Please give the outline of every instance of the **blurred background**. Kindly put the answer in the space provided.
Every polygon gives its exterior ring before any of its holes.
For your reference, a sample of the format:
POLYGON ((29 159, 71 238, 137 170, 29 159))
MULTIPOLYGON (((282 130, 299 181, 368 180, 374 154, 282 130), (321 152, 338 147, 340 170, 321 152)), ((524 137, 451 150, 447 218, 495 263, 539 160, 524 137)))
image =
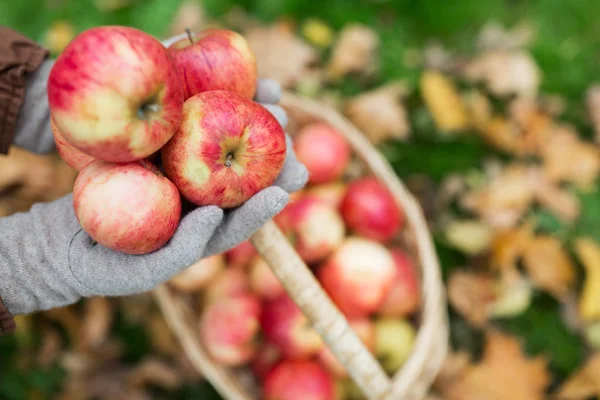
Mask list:
MULTIPOLYGON (((600 298, 600 191, 598 187, 600 126, 600 90, 598 74, 600 39, 600 2, 589 0, 486 0, 419 0, 333 0, 325 1, 291 0, 0 0, 0 22, 44 44, 55 57, 78 32, 93 26, 112 24, 134 26, 163 40, 188 28, 199 30, 209 26, 222 26, 244 32, 257 56, 260 75, 278 80, 285 89, 326 102, 340 110, 375 143, 419 200, 427 216, 440 259, 449 300, 452 352, 432 391, 431 398, 498 399, 590 399, 600 395, 600 298)), ((192 368, 148 294, 129 298, 86 300, 67 308, 18 318, 16 334, 0 338, 0 399, 200 399, 219 399, 213 388, 192 368)), ((27 209, 33 202, 50 200, 69 191, 74 175, 56 159, 16 151, 0 160, 0 174, 17 176, 25 185, 0 187, 0 216, 27 209)))

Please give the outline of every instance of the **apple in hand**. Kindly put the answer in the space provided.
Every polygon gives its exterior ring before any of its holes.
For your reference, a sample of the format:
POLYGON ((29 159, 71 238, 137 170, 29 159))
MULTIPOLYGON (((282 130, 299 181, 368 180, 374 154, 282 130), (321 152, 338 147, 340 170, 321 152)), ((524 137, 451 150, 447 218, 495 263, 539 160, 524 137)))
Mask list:
POLYGON ((404 220, 404 216, 402 211, 386 187, 381 184, 378 180, 372 177, 366 177, 354 181, 349 184, 346 194, 342 201, 340 208, 343 217, 349 229, 361 236, 382 242, 385 242, 392 238, 402 227, 404 220))
POLYGON ((204 288, 224 270, 225 266, 224 256, 221 254, 217 254, 199 260, 170 279, 169 282, 174 288, 182 292, 195 292, 204 288))
POLYGON ((322 339, 312 327, 306 317, 286 293, 273 300, 265 302, 260 320, 264 337, 270 342, 278 347, 285 358, 294 359, 303 359, 308 358, 314 355, 320 350, 323 345, 322 339))
POLYGON ((391 253, 396 265, 396 274, 392 287, 383 303, 379 309, 378 314, 384 316, 405 317, 417 311, 420 301, 420 289, 417 277, 417 272, 412 261, 406 253, 399 249, 392 249, 391 253))
POLYGON ((304 196, 297 200, 290 202, 274 219, 277 224, 290 239, 301 258, 309 263, 321 261, 334 251, 342 242, 345 236, 345 227, 341 216, 337 210, 315 197, 304 196))
POLYGON ((256 339, 259 329, 260 301, 250 294, 238 294, 231 297, 221 299, 220 301, 209 304, 204 311, 200 321, 200 335, 205 348, 216 362, 228 366, 237 366, 249 362, 257 351, 256 339))
POLYGON ((121 164, 116 164, 98 160, 94 160, 79 172, 74 184, 73 195, 73 203, 76 217, 84 230, 98 243, 110 249, 130 254, 143 254, 152 252, 163 246, 174 234, 180 221, 181 211, 180 195, 175 185, 159 171, 157 167, 145 160, 121 164))
POLYGON ((165 47, 153 37, 135 28, 116 26, 103 26, 89 29, 78 35, 57 58, 49 75, 47 91, 50 111, 56 125, 66 140, 79 150, 96 159, 114 162, 130 162, 148 157, 162 147, 174 134, 181 120, 183 93, 178 75, 165 47))
POLYGON ((222 29, 208 29, 194 35, 188 31, 188 37, 180 40, 169 46, 168 50, 178 71, 183 87, 185 99, 202 92, 214 90, 225 90, 234 92, 249 100, 253 98, 256 90, 257 76, 257 64, 253 53, 246 39, 238 33, 230 30, 222 29))
POLYGON ((162 150, 162 161, 165 172, 175 183, 184 197, 196 205, 216 205, 223 208, 230 208, 239 206, 259 191, 271 185, 279 175, 286 156, 286 139, 282 127, 271 113, 259 104, 231 92, 223 91, 210 91, 197 94, 185 101, 181 125, 173 137, 162 150))
POLYGON ((57 151, 62 159, 64 161, 75 170, 79 172, 92 161, 94 160, 94 158, 82 152, 69 143, 60 132, 56 126, 52 117, 51 116, 50 121, 51 128, 56 146, 57 151))
POLYGON ((316 184, 329 182, 341 177, 347 166, 350 156, 350 147, 342 135, 327 124, 322 122, 315 122, 303 127, 294 140, 294 147, 298 160, 305 165, 309 173, 309 183, 316 184))
POLYGON ((264 381, 263 396, 264 400, 335 400, 335 389, 333 379, 319 363, 311 360, 285 360, 276 366, 267 376, 264 381))
POLYGON ((321 284, 342 313, 351 318, 365 317, 379 308, 391 289, 396 272, 396 266, 389 250, 377 242, 357 237, 350 237, 332 254, 318 272, 318 277, 321 284))

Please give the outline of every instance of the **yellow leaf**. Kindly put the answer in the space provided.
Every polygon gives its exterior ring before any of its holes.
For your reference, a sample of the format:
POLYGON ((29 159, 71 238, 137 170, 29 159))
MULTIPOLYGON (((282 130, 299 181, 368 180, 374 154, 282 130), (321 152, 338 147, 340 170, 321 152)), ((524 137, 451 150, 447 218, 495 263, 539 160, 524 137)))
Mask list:
POLYGON ((574 249, 585 269, 586 275, 584 284, 580 298, 580 313, 583 320, 591 321, 600 319, 600 249, 594 240, 587 238, 580 238, 575 241, 574 245, 574 249))
POLYGON ((320 47, 324 48, 328 47, 331 43, 333 39, 334 33, 332 29, 323 21, 319 19, 313 18, 309 18, 304 24, 302 28, 302 35, 310 42, 320 47))
POLYGON ((467 111, 460 97, 457 89, 451 81, 440 73, 436 71, 426 71, 421 77, 421 88, 423 98, 434 119, 437 126, 441 131, 448 132, 452 132, 462 130, 467 128, 469 124, 467 111))

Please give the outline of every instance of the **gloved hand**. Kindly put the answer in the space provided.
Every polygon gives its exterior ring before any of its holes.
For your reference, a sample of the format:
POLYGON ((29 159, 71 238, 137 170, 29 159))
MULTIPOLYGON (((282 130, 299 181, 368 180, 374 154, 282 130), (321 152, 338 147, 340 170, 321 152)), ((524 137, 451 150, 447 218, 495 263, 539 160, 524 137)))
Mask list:
MULTIPOLYGON (((96 243, 83 231, 74 214, 71 194, 51 203, 37 204, 28 212, 0 219, 0 296, 8 310, 15 315, 72 304, 82 297, 132 295, 150 290, 169 279, 201 258, 222 252, 247 239, 286 205, 290 193, 303 187, 308 179, 307 169, 297 161, 288 136, 288 152, 282 171, 272 187, 262 190, 237 209, 225 210, 215 206, 199 207, 184 216, 174 236, 163 248, 147 255, 128 255, 110 250, 96 243)), ((274 81, 260 80, 255 101, 265 104, 285 128, 287 117, 282 109, 274 105, 280 98, 280 87, 274 81)), ((24 130, 17 133, 16 143, 34 152, 44 152, 52 150, 47 138, 38 129, 38 135, 26 135, 24 130)), ((33 118, 38 121, 29 127, 34 130, 44 126, 43 117, 33 118)), ((47 102, 46 109, 28 109, 39 115, 47 115, 47 102)), ((44 87, 33 92, 44 93, 45 82, 30 85, 44 87)), ((29 102, 43 108, 44 99, 29 102)), ((21 127, 29 125, 23 121, 21 127)), ((27 120, 27 114, 20 119, 27 120)))

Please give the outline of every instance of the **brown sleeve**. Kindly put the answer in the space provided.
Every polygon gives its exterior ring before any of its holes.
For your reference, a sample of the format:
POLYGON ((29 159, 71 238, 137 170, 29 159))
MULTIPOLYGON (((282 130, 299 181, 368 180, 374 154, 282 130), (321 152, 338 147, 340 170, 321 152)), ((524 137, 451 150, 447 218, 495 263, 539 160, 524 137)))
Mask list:
POLYGON ((24 99, 26 78, 28 73, 35 71, 49 54, 48 50, 17 32, 4 26, 0 26, 0 154, 7 154, 13 138, 18 117, 24 99))
POLYGON ((16 325, 13 317, 4 305, 0 297, 0 336, 6 333, 11 332, 15 329, 16 325))

